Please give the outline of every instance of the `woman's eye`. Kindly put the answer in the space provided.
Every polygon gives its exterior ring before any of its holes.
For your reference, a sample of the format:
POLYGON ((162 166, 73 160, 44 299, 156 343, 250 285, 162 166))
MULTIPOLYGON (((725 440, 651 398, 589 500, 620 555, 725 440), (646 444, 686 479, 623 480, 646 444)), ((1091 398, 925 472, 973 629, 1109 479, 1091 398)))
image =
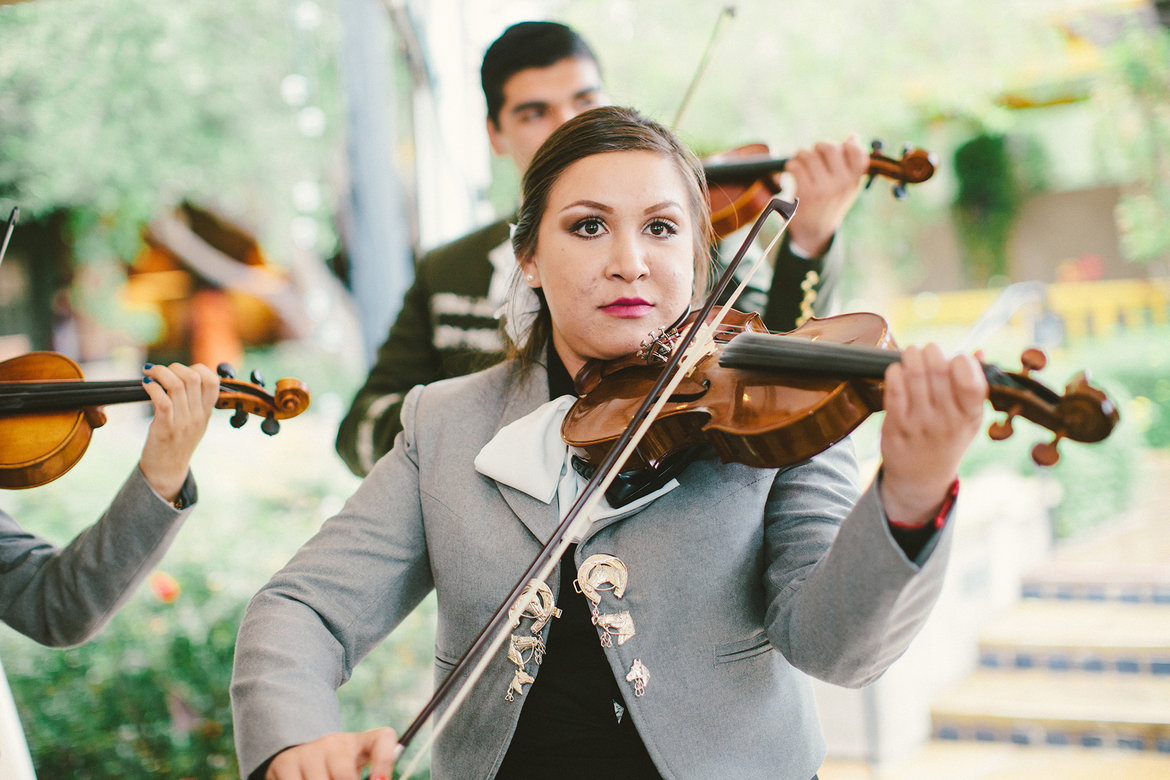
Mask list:
POLYGON ((600 219, 594 218, 588 218, 578 221, 572 228, 572 233, 585 237, 590 238, 602 235, 605 229, 604 223, 600 219))
POLYGON ((677 226, 672 221, 659 219, 653 221, 646 226, 646 231, 653 236, 658 237, 664 237, 676 234, 678 230, 677 226))

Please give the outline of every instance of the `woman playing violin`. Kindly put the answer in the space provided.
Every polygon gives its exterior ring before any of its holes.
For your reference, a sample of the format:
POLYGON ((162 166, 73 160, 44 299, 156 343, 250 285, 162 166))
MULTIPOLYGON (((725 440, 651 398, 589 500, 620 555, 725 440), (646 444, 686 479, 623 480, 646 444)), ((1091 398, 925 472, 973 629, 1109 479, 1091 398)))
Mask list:
MULTIPOLYGON (((142 383, 155 409, 139 462, 99 520, 62 548, 23 529, 10 515, 0 509, 0 621, 41 644, 58 647, 79 644, 94 636, 122 606, 161 559, 196 502, 196 488, 188 463, 205 431, 218 394, 219 378, 203 365, 186 366, 176 363, 166 366, 146 366, 142 383)), ((17 716, 0 669, 0 777, 33 778, 32 762, 19 731, 17 716)))
POLYGON ((153 365, 144 369, 144 387, 155 409, 139 463, 99 520, 62 549, 22 529, 11 516, 0 510, 0 620, 42 644, 59 647, 81 643, 98 631, 118 609, 161 558, 196 501, 196 486, 189 470, 189 461, 206 429, 217 397, 219 380, 213 371, 202 365, 187 366, 175 363, 169 366, 153 365))
MULTIPOLYGON (((798 465, 776 470, 724 463, 705 450, 627 504, 599 504, 536 599, 515 620, 506 649, 494 654, 434 743, 433 778, 557 776, 811 778, 825 753, 808 676, 851 687, 874 681, 908 647, 938 594, 952 534, 950 519, 959 460, 980 426, 986 383, 973 357, 945 358, 937 346, 907 349, 885 377, 881 473, 862 490, 852 447, 845 441, 798 465)), ((241 627, 232 686, 235 733, 243 776, 279 778, 357 778, 368 763, 372 778, 390 777, 397 741, 392 729, 342 733, 335 692, 359 660, 433 589, 438 597, 435 676, 445 678, 539 551, 584 483, 559 435, 560 422, 574 398, 571 376, 589 359, 621 357, 637 349, 651 331, 670 325, 706 292, 709 228, 699 164, 667 129, 627 109, 597 108, 568 121, 541 147, 524 179, 523 206, 512 242, 519 262, 518 294, 534 291, 539 309, 509 361, 481 373, 414 389, 402 409, 403 432, 344 507, 252 601, 241 627)))

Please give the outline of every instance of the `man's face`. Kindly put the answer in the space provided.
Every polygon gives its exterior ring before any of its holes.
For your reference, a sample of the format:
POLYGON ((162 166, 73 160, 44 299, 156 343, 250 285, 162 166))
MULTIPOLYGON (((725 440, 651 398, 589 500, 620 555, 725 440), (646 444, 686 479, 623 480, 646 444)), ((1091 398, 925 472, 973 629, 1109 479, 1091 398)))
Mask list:
POLYGON ((566 58, 544 68, 530 68, 518 72, 506 81, 503 88, 504 102, 499 113, 498 125, 488 118, 487 129, 494 153, 511 157, 522 176, 538 148, 557 127, 582 112, 608 103, 609 99, 604 92, 598 67, 593 60, 585 58, 566 58))

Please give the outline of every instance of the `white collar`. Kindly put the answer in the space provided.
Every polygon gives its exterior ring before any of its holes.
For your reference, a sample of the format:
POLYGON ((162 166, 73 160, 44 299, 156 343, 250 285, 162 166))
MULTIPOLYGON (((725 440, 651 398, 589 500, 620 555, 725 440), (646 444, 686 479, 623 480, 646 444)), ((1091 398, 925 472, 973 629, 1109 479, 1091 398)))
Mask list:
POLYGON ((508 293, 514 276, 518 271, 518 266, 510 238, 489 251, 487 257, 493 268, 493 273, 489 283, 488 300, 495 305, 500 306, 507 300, 508 293))
POLYGON ((560 422, 576 399, 571 395, 564 395, 545 403, 526 415, 504 426, 479 452, 474 462, 477 471, 492 479, 521 491, 547 504, 555 497, 558 484, 567 465, 568 448, 560 436, 560 422))
MULTIPOLYGON (((523 344, 540 308, 540 302, 535 292, 520 279, 520 269, 510 239, 489 251, 488 258, 493 267, 493 273, 489 285, 488 300, 497 307, 494 316, 504 320, 504 326, 509 337, 516 344, 523 344)), ((510 236, 516 227, 513 223, 510 227, 510 236)))
MULTIPOLYGON (((476 471, 550 505, 556 497, 562 513, 567 511, 586 482, 571 466, 572 454, 560 435, 561 421, 576 399, 571 395, 564 395, 543 404, 528 414, 501 428, 476 456, 474 463, 476 471)), ((672 479, 656 491, 614 510, 604 498, 592 514, 591 521, 623 517, 634 513, 679 485, 677 480, 672 479)))

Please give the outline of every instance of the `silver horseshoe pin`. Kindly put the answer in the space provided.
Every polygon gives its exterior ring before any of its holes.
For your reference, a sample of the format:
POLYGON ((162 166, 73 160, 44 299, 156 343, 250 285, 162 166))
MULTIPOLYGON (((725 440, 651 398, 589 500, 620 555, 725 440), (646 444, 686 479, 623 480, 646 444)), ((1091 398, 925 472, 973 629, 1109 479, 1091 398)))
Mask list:
POLYGON ((509 611, 513 627, 519 626, 521 618, 530 618, 534 620, 531 630, 532 634, 539 634, 551 618, 561 616, 561 610, 555 607, 555 602, 551 590, 547 584, 533 578, 525 586, 516 602, 509 611))
POLYGON ((578 576, 574 583, 574 589, 586 596, 595 606, 601 602, 600 590, 612 590, 615 597, 620 599, 624 594, 628 580, 628 570, 625 564, 616 556, 605 554, 589 556, 578 569, 578 576), (607 584, 610 588, 602 588, 607 584))

